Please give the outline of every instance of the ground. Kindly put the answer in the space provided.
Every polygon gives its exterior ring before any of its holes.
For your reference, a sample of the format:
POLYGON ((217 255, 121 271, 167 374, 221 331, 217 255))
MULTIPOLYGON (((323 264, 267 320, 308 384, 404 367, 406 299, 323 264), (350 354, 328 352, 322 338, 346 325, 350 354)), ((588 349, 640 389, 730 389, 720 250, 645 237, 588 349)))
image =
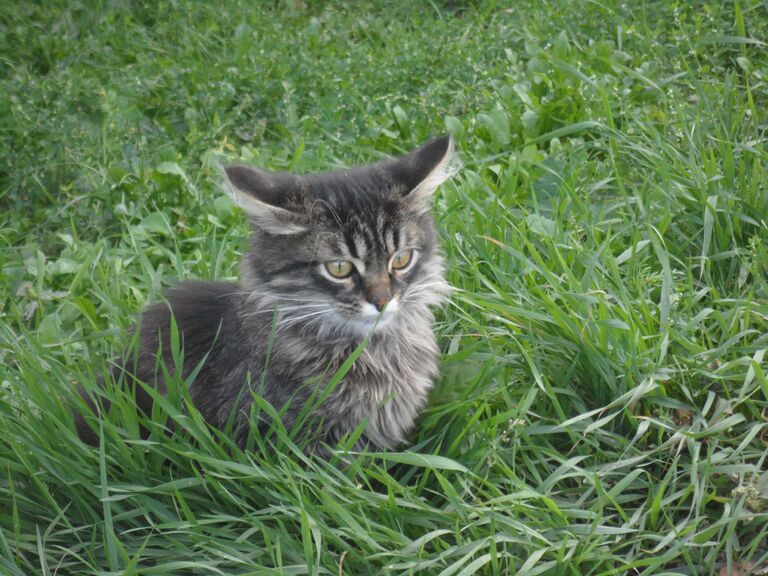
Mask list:
POLYGON ((475 574, 559 575, 764 574, 768 566, 768 223, 768 6, 761 1, 531 2, 248 2, 56 2, 0 5, 0 559, 2 574, 475 574), (98 449, 78 442, 69 409, 77 382, 90 387, 121 346, 136 312, 181 278, 234 280, 247 233, 245 218, 217 188, 217 161, 234 159, 270 169, 306 172, 374 161, 446 132, 454 134, 462 169, 437 195, 435 207, 454 294, 435 325, 442 349, 441 375, 409 446, 400 452, 355 455, 348 466, 304 459, 285 431, 275 430, 270 450, 239 451, 175 398, 157 409, 156 420, 174 419, 175 433, 141 440, 131 401, 110 389, 115 404, 98 449))

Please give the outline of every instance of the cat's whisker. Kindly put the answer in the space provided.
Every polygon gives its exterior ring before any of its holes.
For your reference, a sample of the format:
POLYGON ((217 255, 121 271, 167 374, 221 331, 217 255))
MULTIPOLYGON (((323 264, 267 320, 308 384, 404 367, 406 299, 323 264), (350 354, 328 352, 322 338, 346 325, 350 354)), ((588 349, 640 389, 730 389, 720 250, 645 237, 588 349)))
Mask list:
POLYGON ((410 284, 410 286, 417 286, 423 284, 438 275, 440 274, 436 272, 428 275, 410 284))
POLYGON ((317 298, 296 298, 288 297, 276 294, 267 293, 262 295, 264 298, 269 299, 288 301, 307 302, 327 302, 326 300, 317 298))
POLYGON ((426 275, 415 282, 411 285, 417 285, 423 283, 427 280, 434 277, 442 274, 442 271, 436 271, 426 275))
POLYGON ((405 291, 405 296, 422 293, 431 289, 437 286, 449 288, 449 285, 445 282, 439 281, 417 286, 413 285, 405 291))
POLYGON ((442 299, 443 293, 450 291, 451 289, 450 285, 444 282, 436 282, 428 284, 420 286, 416 289, 410 289, 405 292, 401 299, 401 304, 411 303, 415 300, 419 299, 422 295, 427 294, 439 300, 442 299), (436 290, 437 286, 443 289, 441 290, 436 290))
POLYGON ((418 287, 415 289, 408 290, 407 293, 420 293, 431 290, 436 287, 447 288, 450 286, 443 282, 437 282, 418 287))
POLYGON ((245 296, 252 300, 279 300, 303 302, 327 302, 326 300, 317 298, 299 298, 287 297, 281 294, 274 293, 256 290, 248 290, 246 291, 234 291, 230 293, 216 297, 216 299, 224 297, 237 296, 245 296))
POLYGON ((297 327, 299 328, 299 334, 305 334, 309 332, 316 336, 318 335, 318 322, 321 327, 326 318, 325 314, 317 317, 303 320, 290 322, 278 325, 277 328, 281 330, 297 327))
POLYGON ((298 316, 290 316, 281 321, 277 323, 278 327, 282 327, 289 326, 302 321, 308 318, 323 314, 328 314, 332 312, 332 310, 327 308, 325 309, 298 316))
POLYGON ((322 299, 313 299, 315 300, 307 299, 287 299, 283 300, 276 299, 264 302, 260 305, 268 305, 281 307, 284 305, 302 305, 306 304, 323 305, 327 305, 330 303, 326 300, 322 299))
MULTIPOLYGON (((327 306, 323 306, 321 310, 313 310, 308 312, 308 314, 314 314, 321 312, 331 311, 331 309, 327 306)), ((296 313, 292 313, 294 314, 286 315, 286 319, 292 319, 301 318, 307 315, 307 314, 302 314, 297 316, 296 313)))
POLYGON ((308 310, 321 307, 326 308, 327 304, 307 304, 309 305, 290 306, 286 307, 274 306, 266 310, 259 310, 243 314, 244 317, 250 317, 265 314, 283 314, 287 312, 295 313, 298 311, 308 310))
POLYGON ((318 304, 293 304, 286 306, 280 305, 278 304, 274 304, 270 307, 279 311, 287 311, 299 309, 308 308, 327 307, 327 303, 318 304))
POLYGON ((252 291, 235 291, 219 295, 213 297, 214 300, 218 300, 222 298, 229 298, 232 296, 250 296, 252 293, 252 291))
MULTIPOLYGON (((432 283, 427 282, 436 276, 440 276, 441 274, 440 272, 436 272, 426 276, 415 282, 409 285, 409 289, 419 288, 425 285, 432 285, 432 283)), ((444 281, 442 279, 437 283, 443 283, 444 281)))

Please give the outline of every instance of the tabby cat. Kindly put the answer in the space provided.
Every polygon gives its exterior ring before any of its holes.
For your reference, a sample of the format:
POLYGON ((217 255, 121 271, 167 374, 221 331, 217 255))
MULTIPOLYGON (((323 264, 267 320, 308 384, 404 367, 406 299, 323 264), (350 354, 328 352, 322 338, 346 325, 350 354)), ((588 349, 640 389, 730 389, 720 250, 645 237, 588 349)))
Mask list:
MULTIPOLYGON (((198 368, 188 392, 203 417, 213 426, 224 427, 232 415, 237 444, 244 446, 251 425, 268 426, 267 418, 251 416, 254 392, 283 413, 282 420, 289 429, 309 399, 323 388, 354 350, 367 338, 366 346, 342 380, 313 411, 312 425, 301 431, 310 452, 324 452, 361 425, 364 431, 355 448, 390 449, 403 443, 437 373, 438 350, 432 330, 433 316, 429 308, 440 303, 449 289, 443 277, 443 265, 431 211, 433 192, 449 176, 453 144, 448 136, 432 140, 403 157, 353 169, 307 175, 269 172, 242 165, 224 168, 231 192, 246 212, 252 228, 250 247, 241 264, 241 284, 190 281, 181 283, 167 293, 165 301, 146 308, 137 324, 139 348, 112 366, 112 377, 127 383, 137 379, 165 392, 162 363, 172 370, 171 332, 172 318, 177 326, 184 358, 182 376, 186 379, 198 368)), ((80 438, 97 444, 96 423, 91 416, 76 415, 80 438)), ((149 415, 152 397, 140 386, 134 388, 138 407, 149 415)))

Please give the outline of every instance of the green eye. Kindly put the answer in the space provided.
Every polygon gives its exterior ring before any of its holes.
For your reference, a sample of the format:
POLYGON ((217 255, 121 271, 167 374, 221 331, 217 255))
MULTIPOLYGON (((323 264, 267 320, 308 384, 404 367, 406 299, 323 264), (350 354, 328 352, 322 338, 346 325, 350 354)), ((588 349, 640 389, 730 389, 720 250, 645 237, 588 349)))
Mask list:
POLYGON ((349 276, 352 272, 354 268, 352 262, 345 260, 333 260, 325 263, 325 268, 332 277, 341 279, 349 276))
POLYGON ((407 249, 397 253, 392 259, 391 265, 394 270, 401 270, 407 267, 410 263, 412 259, 413 255, 413 249, 407 249))

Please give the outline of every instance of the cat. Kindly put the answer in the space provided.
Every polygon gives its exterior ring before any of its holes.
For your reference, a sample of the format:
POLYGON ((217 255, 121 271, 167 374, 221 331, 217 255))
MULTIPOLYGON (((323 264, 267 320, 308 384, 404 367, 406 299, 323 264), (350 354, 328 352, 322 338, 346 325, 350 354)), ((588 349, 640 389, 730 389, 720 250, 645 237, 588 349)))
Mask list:
MULTIPOLYGON (((183 351, 182 377, 186 379, 197 369, 189 389, 190 397, 208 424, 221 428, 233 423, 234 441, 243 448, 248 436, 254 392, 282 412, 282 421, 289 429, 313 394, 317 395, 362 342, 366 345, 343 378, 314 409, 312 425, 301 431, 308 451, 326 455, 346 435, 361 427, 363 431, 354 448, 393 449, 404 443, 438 373, 438 349, 432 328, 432 307, 441 303, 450 289, 443 276, 444 266, 431 209, 434 190, 452 174, 453 145, 450 136, 435 139, 402 157, 352 169, 307 175, 271 172, 240 165, 224 167, 226 185, 251 222, 250 248, 241 261, 241 284, 184 281, 166 293, 166 301, 149 306, 137 322, 138 348, 111 367, 112 378, 124 383, 136 378, 165 394, 165 382, 157 357, 172 371, 171 326, 175 322, 183 351)), ((91 416, 75 413, 78 432, 85 442, 98 444, 97 425, 91 416)), ((141 411, 151 414, 152 397, 139 385, 132 392, 141 411)), ((92 399, 81 391, 91 410, 96 410, 92 399)), ((261 412, 261 427, 270 424, 261 412)))

